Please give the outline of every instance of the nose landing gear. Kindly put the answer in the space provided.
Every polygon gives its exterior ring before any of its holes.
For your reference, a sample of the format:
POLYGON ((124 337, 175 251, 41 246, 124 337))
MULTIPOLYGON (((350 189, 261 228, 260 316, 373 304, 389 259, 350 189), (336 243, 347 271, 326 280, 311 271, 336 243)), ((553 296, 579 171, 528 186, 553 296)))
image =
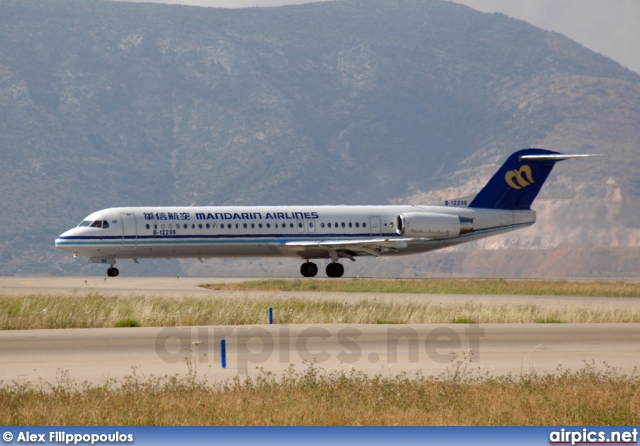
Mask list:
POLYGON ((118 269, 114 267, 111 267, 107 269, 107 275, 110 277, 114 277, 118 276, 119 272, 119 270, 118 269))
POLYGON ((116 260, 115 258, 90 257, 88 260, 89 263, 108 264, 109 268, 107 270, 107 276, 111 277, 115 277, 119 275, 119 270, 114 267, 116 260))

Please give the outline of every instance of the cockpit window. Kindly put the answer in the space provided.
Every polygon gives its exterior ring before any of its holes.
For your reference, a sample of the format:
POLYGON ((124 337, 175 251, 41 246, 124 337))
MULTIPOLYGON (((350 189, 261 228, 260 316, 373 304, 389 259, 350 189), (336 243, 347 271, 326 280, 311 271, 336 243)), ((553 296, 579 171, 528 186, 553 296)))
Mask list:
POLYGON ((102 221, 98 220, 94 221, 88 220, 86 220, 81 222, 78 226, 79 227, 86 227, 97 228, 108 229, 110 226, 108 222, 109 221, 102 221))

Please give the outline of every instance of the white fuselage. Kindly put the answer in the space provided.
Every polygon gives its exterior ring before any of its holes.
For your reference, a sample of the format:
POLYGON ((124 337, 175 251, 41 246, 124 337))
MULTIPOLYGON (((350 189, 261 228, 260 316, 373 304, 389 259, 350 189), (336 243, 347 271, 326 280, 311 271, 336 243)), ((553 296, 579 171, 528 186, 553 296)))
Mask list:
POLYGON ((267 257, 284 256, 305 259, 299 270, 304 277, 315 277, 319 267, 310 259, 331 259, 325 270, 328 277, 342 277, 344 270, 341 259, 353 260, 360 256, 403 255, 430 251, 472 241, 529 226, 535 222, 536 214, 530 207, 555 164, 566 159, 589 157, 582 154, 570 155, 537 148, 530 148, 513 152, 477 195, 445 200, 442 204, 425 206, 304 206, 212 207, 125 207, 105 209, 91 214, 75 228, 60 235, 55 242, 56 247, 72 254, 89 258, 89 262, 110 264, 107 273, 110 277, 117 276, 116 259, 238 257, 267 257))
POLYGON ((402 255, 438 249, 528 226, 535 222, 535 211, 521 211, 481 209, 451 206, 270 206, 248 207, 162 207, 125 207, 105 209, 91 214, 77 227, 63 233, 54 242, 58 248, 78 256, 88 257, 90 262, 103 263, 114 263, 115 259, 241 257, 260 257, 283 256, 310 259, 340 257, 367 255, 402 255), (434 215, 460 217, 469 222, 464 233, 447 232, 405 235, 400 235, 398 228, 399 215, 425 215, 427 219, 434 215), (375 249, 366 247, 372 242, 375 249))

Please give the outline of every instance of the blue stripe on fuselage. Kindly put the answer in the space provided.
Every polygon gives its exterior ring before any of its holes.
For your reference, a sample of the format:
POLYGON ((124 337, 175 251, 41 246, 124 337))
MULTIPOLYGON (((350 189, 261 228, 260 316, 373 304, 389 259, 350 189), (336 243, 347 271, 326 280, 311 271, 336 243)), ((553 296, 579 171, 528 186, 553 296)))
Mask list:
POLYGON ((302 238, 312 240, 325 241, 329 239, 368 239, 372 237, 383 237, 398 236, 394 233, 390 233, 373 236, 369 234, 314 234, 302 233, 300 234, 285 234, 281 235, 271 234, 263 234, 213 235, 182 235, 160 236, 125 236, 123 241, 123 236, 71 236, 59 237, 56 241, 56 246, 68 246, 107 245, 114 246, 124 244, 153 245, 173 245, 186 244, 191 245, 200 243, 204 244, 227 243, 281 243, 298 240, 302 238))

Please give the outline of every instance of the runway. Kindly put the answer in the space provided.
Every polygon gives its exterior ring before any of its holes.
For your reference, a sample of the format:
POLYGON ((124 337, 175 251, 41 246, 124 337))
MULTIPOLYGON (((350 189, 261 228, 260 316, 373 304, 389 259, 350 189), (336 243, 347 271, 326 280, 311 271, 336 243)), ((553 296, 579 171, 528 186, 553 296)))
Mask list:
POLYGON ((479 303, 491 305, 500 305, 516 303, 526 305, 535 304, 543 307, 569 309, 575 307, 598 310, 608 309, 617 310, 637 309, 640 305, 640 298, 611 298, 572 296, 504 295, 380 293, 368 293, 346 292, 342 293, 282 291, 218 291, 201 288, 203 284, 225 283, 258 280, 254 278, 164 277, 119 277, 115 278, 93 277, 0 277, 0 294, 22 296, 30 294, 62 294, 82 296, 92 294, 127 296, 160 296, 218 298, 290 299, 290 298, 314 300, 345 300, 349 301, 375 299, 379 301, 430 303, 446 305, 456 303, 479 303))
POLYGON ((465 364, 476 373, 496 375, 556 372, 560 369, 577 369, 593 361, 599 369, 606 363, 627 373, 640 364, 640 324, 551 324, 413 325, 360 325, 321 324, 288 326, 279 325, 96 329, 31 330, 0 332, 0 381, 55 382, 60 372, 66 370, 73 380, 103 383, 112 378, 120 379, 135 372, 140 376, 176 374, 186 376, 190 366, 202 377, 214 382, 237 376, 255 375, 258 367, 277 374, 282 374, 291 363, 301 372, 312 362, 324 370, 355 370, 370 374, 394 375, 406 372, 412 375, 417 371, 427 376, 440 375, 452 368, 453 355, 466 355, 465 364), (227 369, 220 366, 219 340, 226 339, 227 369))
MULTIPOLYGON (((56 382, 65 370, 73 380, 101 383, 113 378, 119 381, 135 372, 138 376, 177 374, 185 377, 190 369, 212 382, 259 373, 258 368, 278 374, 282 373, 292 364, 301 372, 311 363, 325 370, 355 370, 370 374, 396 375, 405 372, 412 376, 417 372, 427 376, 436 376, 451 371, 457 361, 467 366, 469 373, 491 375, 541 373, 580 369, 587 361, 602 369, 606 364, 629 374, 640 362, 640 324, 479 324, 350 325, 338 324, 312 324, 308 325, 259 325, 245 326, 159 327, 0 331, 0 381, 56 382), (219 344, 224 337, 227 351, 227 368, 221 368, 219 344)), ((238 292, 214 292, 198 287, 203 283, 211 283, 213 279, 193 278, 117 278, 108 280, 73 278, 0 278, 0 289, 4 294, 63 293, 143 294, 221 298, 235 298, 238 292)), ((638 307, 639 299, 586 298, 523 296, 381 295, 366 293, 368 298, 450 301, 464 299, 503 303, 532 299, 546 305, 614 306, 620 308, 638 307)), ((286 299, 289 293, 239 292, 257 298, 286 299)), ((337 298, 331 293, 295 293, 296 297, 321 298, 337 298)), ((342 299, 362 298, 348 293, 338 293, 342 299)))

